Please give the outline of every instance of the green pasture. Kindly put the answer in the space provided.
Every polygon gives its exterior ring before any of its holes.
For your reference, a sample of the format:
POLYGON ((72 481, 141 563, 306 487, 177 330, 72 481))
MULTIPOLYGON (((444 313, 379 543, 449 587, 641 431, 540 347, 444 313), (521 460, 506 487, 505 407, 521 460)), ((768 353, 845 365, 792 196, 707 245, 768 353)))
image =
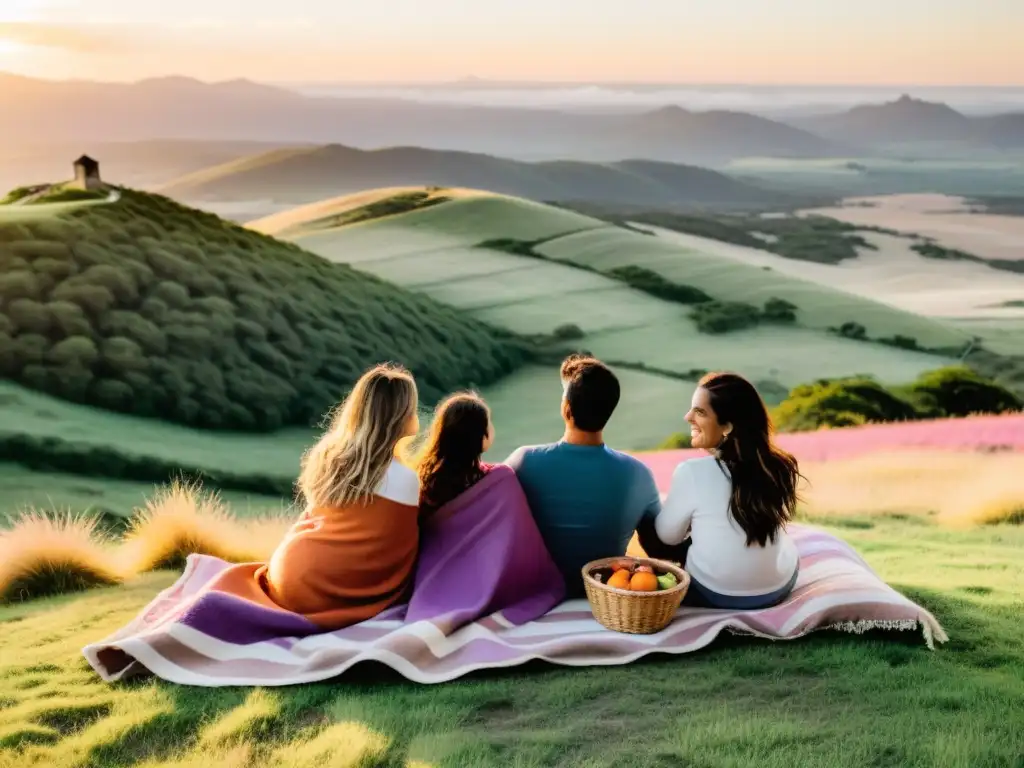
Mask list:
MULTIPOLYGON (((33 511, 57 514, 77 514, 86 512, 99 517, 101 526, 117 527, 125 524, 134 511, 142 508, 159 488, 157 484, 52 472, 36 472, 12 463, 0 463, 0 524, 25 512, 33 511)), ((289 505, 289 499, 222 490, 220 497, 230 504, 233 512, 240 516, 250 516, 279 511, 289 505)))
POLYGON ((570 235, 539 245, 537 250, 544 255, 603 270, 630 265, 644 267, 676 283, 698 287, 718 300, 741 301, 760 306, 773 296, 789 301, 798 306, 797 317, 800 325, 820 330, 837 327, 848 321, 858 322, 865 327, 872 338, 899 334, 915 338, 922 347, 962 347, 967 340, 962 333, 942 323, 809 281, 802 280, 773 271, 725 259, 699 249, 689 249, 661 239, 613 228, 570 235))
POLYGON ((933 652, 926 649, 918 633, 881 632, 860 636, 825 631, 791 643, 721 637, 704 651, 681 657, 662 657, 621 667, 566 669, 540 664, 500 672, 482 673, 438 686, 418 686, 373 665, 333 682, 276 689, 207 689, 176 686, 151 680, 115 685, 103 684, 82 660, 80 649, 121 627, 176 576, 167 572, 144 576, 122 587, 0 609, 4 640, 0 661, 0 768, 127 768, 224 768, 355 766, 366 768, 511 767, 617 768, 621 766, 737 768, 755 765, 765 768, 1013 768, 1024 753, 1024 647, 1019 622, 1024 599, 1024 530, 1007 526, 953 533, 919 521, 876 518, 850 521, 834 531, 853 543, 882 577, 936 614, 951 640, 933 652))
POLYGON ((229 472, 291 476, 297 472, 299 457, 315 437, 313 430, 295 428, 269 433, 250 433, 219 431, 205 431, 163 421, 110 412, 61 400, 26 389, 10 382, 0 381, 0 432, 59 438, 65 441, 88 446, 112 446, 128 454, 188 463, 194 466, 229 472))
POLYGON ((565 324, 577 325, 587 334, 577 345, 609 359, 682 373, 695 369, 732 368, 758 379, 771 379, 790 386, 820 377, 872 373, 889 382, 908 381, 924 371, 950 362, 944 357, 838 338, 826 331, 849 321, 862 323, 873 336, 907 335, 928 347, 963 347, 969 336, 956 328, 830 288, 641 235, 574 213, 503 196, 461 199, 404 215, 297 237, 302 246, 332 260, 342 261, 466 311, 489 323, 525 334, 546 334, 565 324), (686 306, 656 298, 591 270, 575 268, 571 263, 601 271, 627 265, 643 266, 674 282, 699 287, 716 298, 760 304, 775 296, 798 305, 796 326, 768 326, 715 336, 698 333, 686 306), (538 258, 473 246, 498 238, 548 241, 537 246, 538 258))

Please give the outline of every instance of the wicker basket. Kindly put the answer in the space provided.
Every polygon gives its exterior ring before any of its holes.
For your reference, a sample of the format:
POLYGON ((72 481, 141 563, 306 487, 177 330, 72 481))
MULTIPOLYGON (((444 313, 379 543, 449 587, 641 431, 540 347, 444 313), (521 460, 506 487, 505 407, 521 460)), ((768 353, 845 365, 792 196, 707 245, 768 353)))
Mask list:
POLYGON ((607 628, 624 633, 639 634, 650 634, 660 631, 670 623, 689 587, 690 577, 683 568, 663 560, 624 556, 595 560, 584 566, 582 572, 585 590, 594 615, 598 622, 607 628), (678 578, 678 584, 670 589, 648 592, 640 592, 611 587, 593 578, 590 574, 594 571, 621 562, 650 565, 658 572, 671 572, 678 578))

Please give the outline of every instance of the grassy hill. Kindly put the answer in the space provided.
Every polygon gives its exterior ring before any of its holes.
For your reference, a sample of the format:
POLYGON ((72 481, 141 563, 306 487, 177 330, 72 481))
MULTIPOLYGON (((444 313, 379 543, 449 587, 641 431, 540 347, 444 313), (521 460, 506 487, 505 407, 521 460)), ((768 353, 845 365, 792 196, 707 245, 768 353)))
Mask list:
POLYGON ((455 387, 493 382, 517 368, 526 358, 520 343, 459 311, 346 266, 331 263, 298 248, 153 195, 126 190, 114 204, 61 207, 10 206, 0 216, 0 375, 31 388, 88 405, 207 428, 264 429, 316 423, 367 366, 387 359, 402 362, 416 373, 424 400, 429 403, 455 387))
POLYGON ((479 674, 440 687, 415 685, 371 665, 337 681, 276 689, 198 689, 145 680, 124 685, 106 685, 82 664, 81 648, 123 626, 176 575, 165 571, 81 595, 0 608, 6 652, 0 661, 0 766, 161 767, 274 765, 286 768, 345 765, 441 768, 448 766, 677 766, 699 761, 705 766, 899 766, 907 768, 956 768, 1015 765, 1024 746, 1019 725, 1024 715, 1021 669, 1024 657, 1019 630, 1024 531, 1012 525, 952 532, 918 517, 877 516, 836 521, 833 531, 854 545, 881 577, 937 614, 951 641, 934 653, 894 632, 863 636, 824 632, 790 643, 724 636, 701 654, 609 668, 567 669, 538 664, 508 672, 479 674))
POLYGON ((442 151, 413 147, 396 147, 369 151, 336 145, 275 150, 231 161, 192 173, 161 187, 162 194, 194 203, 262 201, 298 204, 374 188, 423 185, 476 188, 538 200, 584 200, 622 204, 729 209, 784 205, 787 195, 745 183, 708 169, 646 160, 594 163, 565 160, 531 163, 466 152, 442 151))
MULTIPOLYGON (((461 191, 459 197, 427 208, 350 225, 333 226, 331 205, 312 206, 251 224, 252 228, 286 237, 332 260, 347 263, 471 313, 486 322, 523 334, 551 334, 574 325, 582 335, 572 342, 609 359, 690 382, 709 368, 735 368, 760 381, 774 381, 784 387, 825 376, 872 372, 885 380, 910 380, 923 370, 943 364, 948 357, 844 338, 829 330, 851 321, 863 325, 869 338, 912 337, 924 348, 960 349, 968 339, 964 333, 947 325, 799 279, 722 259, 566 210, 510 197, 461 191), (727 334, 703 333, 691 315, 695 307, 664 298, 666 288, 697 290, 720 302, 760 307, 775 297, 795 306, 795 321, 762 324, 727 334), (658 285, 644 285, 638 276, 658 285)), ((351 210, 351 202, 341 199, 338 209, 351 210)))

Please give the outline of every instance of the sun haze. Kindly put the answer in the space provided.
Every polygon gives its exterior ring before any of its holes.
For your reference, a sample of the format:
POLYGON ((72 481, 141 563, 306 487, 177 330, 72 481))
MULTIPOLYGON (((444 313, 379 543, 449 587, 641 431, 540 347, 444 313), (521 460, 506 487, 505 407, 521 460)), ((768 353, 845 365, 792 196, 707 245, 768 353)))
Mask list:
POLYGON ((241 77, 279 81, 425 81, 467 77, 519 80, 759 83, 1007 85, 1024 84, 1024 50, 1018 43, 1024 25, 1024 4, 1016 0, 863 0, 732 0, 723 4, 675 0, 561 0, 557 3, 539 0, 444 0, 349 4, 328 0, 249 0, 244 7, 235 0, 177 0, 172 4, 117 0, 1 0, 0 5, 0 70, 40 77, 128 80, 174 73, 211 80, 241 77))

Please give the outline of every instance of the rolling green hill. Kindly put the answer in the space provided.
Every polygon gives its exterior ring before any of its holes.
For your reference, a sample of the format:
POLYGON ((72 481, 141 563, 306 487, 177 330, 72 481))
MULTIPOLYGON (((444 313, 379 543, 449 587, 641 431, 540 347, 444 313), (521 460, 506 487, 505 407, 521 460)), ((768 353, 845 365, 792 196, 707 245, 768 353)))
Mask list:
POLYGON ((319 420, 367 366, 387 359, 403 362, 416 374, 426 403, 457 387, 496 381, 526 360, 521 343, 464 313, 361 272, 157 196, 126 190, 111 204, 61 207, 54 214, 49 206, 8 206, 0 218, 0 375, 29 387, 79 403, 206 428, 271 429, 289 425, 307 426, 319 420))
POLYGON ((647 160, 628 160, 604 163, 563 160, 544 162, 525 162, 482 154, 409 147, 366 150, 337 145, 278 149, 236 159, 186 175, 159 188, 162 193, 187 202, 238 202, 262 200, 295 205, 367 189, 413 185, 432 185, 477 188, 539 200, 580 200, 625 204, 726 209, 777 206, 798 199, 700 167, 647 160))
MULTIPOLYGON (((599 355, 642 370, 692 382, 703 369, 724 368, 738 369, 756 380, 786 387, 823 377, 869 372, 891 382, 911 380, 924 370, 945 364, 967 341, 966 334, 950 326, 816 284, 687 249, 577 213, 520 199, 460 190, 458 197, 427 208, 332 228, 332 207, 325 203, 252 223, 252 227, 268 233, 278 233, 333 261, 344 262, 467 311, 485 322, 523 334, 550 334, 575 325, 583 336, 574 343, 599 355), (673 289, 695 289, 722 303, 749 304, 757 310, 773 298, 795 305, 795 322, 765 322, 731 333, 702 333, 691 315, 695 308, 636 288, 622 268, 631 267, 673 289), (849 322, 861 324, 870 340, 906 336, 924 348, 950 350, 936 354, 843 337, 833 331, 849 322)), ((339 201, 339 208, 350 210, 350 201, 339 201)))

